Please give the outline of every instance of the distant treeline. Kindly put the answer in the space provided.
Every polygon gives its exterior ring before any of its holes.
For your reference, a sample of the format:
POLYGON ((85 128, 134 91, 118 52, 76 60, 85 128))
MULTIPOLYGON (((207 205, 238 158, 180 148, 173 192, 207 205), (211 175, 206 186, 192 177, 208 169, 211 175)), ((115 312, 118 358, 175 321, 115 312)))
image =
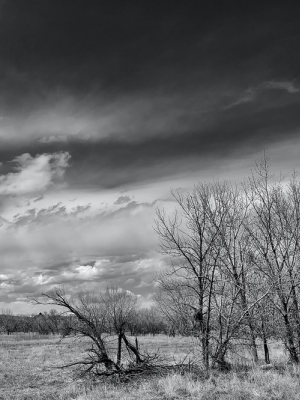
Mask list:
MULTIPOLYGON (((70 326, 74 321, 74 316, 68 315, 62 315, 54 309, 47 312, 29 315, 15 315, 9 310, 3 310, 0 315, 0 333, 9 335, 15 333, 38 333, 44 335, 59 334, 67 337, 70 326)), ((166 322, 155 307, 147 308, 136 309, 130 318, 127 324, 127 330, 130 335, 144 335, 149 334, 153 335, 161 333, 170 335, 176 334, 173 328, 166 322)), ((107 323, 107 333, 114 334, 115 330, 111 323, 107 323)))

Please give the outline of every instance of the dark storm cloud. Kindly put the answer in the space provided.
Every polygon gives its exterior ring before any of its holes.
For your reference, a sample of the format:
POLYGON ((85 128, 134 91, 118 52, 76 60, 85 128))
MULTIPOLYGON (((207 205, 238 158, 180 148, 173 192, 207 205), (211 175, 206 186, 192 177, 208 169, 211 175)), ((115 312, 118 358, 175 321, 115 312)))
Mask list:
MULTIPOLYGON (((299 107, 300 99, 298 85, 300 65, 300 54, 298 50, 300 35, 297 9, 281 2, 195 2, 98 1, 60 0, 12 0, 2 2, 0 32, 0 110, 3 116, 0 132, 6 140, 0 151, 1 161, 10 161, 20 154, 29 153, 33 155, 67 150, 73 157, 65 178, 71 186, 112 187, 198 169, 224 157, 230 157, 236 152, 242 154, 261 150, 271 143, 294 138, 300 126, 299 107), (96 118, 109 104, 113 104, 107 126, 96 128, 102 122, 96 118), (10 120, 19 134, 19 141, 12 145, 9 138, 12 130, 10 120), (53 110, 53 106, 60 109, 46 117, 35 113, 53 110), (124 116, 118 117, 118 107, 125 107, 124 116), (140 106, 146 98, 152 104, 140 106), (79 123, 85 111, 85 123, 79 123), (165 103, 161 98, 172 99, 165 103), (133 105, 126 108, 126 102, 133 105)), ((3 162, 2 173, 8 173, 10 164, 3 162)))
MULTIPOLYGON (((232 157, 238 152, 242 155, 247 155, 268 147, 271 144, 276 144, 299 137, 300 117, 300 95, 297 85, 286 82, 267 82, 258 87, 236 94, 237 98, 230 98, 216 109, 209 110, 205 116, 205 121, 203 125, 203 116, 195 113, 188 113, 180 117, 177 125, 183 124, 175 134, 171 131, 151 136, 143 136, 127 139, 120 138, 119 135, 100 139, 86 140, 78 140, 70 138, 67 143, 34 143, 30 142, 18 148, 12 148, 10 155, 7 148, 0 150, 0 155, 3 160, 7 157, 15 158, 16 152, 20 154, 30 152, 32 156, 45 153, 54 153, 58 151, 68 151, 71 155, 70 167, 66 172, 65 178, 71 187, 113 187, 130 183, 149 180, 175 174, 179 171, 195 171, 202 167, 208 167, 216 161, 232 157)), ((7 163, 2 166, 6 167, 7 163)))
POLYGON ((11 0, 3 2, 1 9, 0 40, 0 52, 2 76, 1 85, 2 92, 6 92, 6 105, 10 108, 26 104, 25 99, 37 102, 46 97, 48 89, 54 86, 71 90, 79 96, 88 91, 103 91, 110 97, 119 95, 121 91, 143 91, 150 87, 166 88, 172 92, 216 80, 251 85, 266 79, 293 79, 299 72, 299 56, 298 47, 299 39, 298 14, 291 4, 279 2, 200 2, 196 1, 182 2, 115 1, 53 0, 11 0))
MULTIPOLYGON (((97 81, 101 87, 126 87, 130 89, 153 83, 157 75, 166 77, 164 69, 171 69, 175 75, 183 68, 195 61, 199 64, 201 53, 201 40, 221 26, 230 37, 233 33, 231 27, 226 25, 233 19, 229 11, 235 11, 234 19, 240 12, 234 8, 223 7, 219 9, 211 5, 202 6, 201 13, 196 10, 197 2, 192 1, 185 5, 167 1, 156 4, 143 1, 96 1, 90 0, 88 4, 82 0, 66 0, 62 2, 58 0, 29 0, 25 2, 21 0, 11 0, 2 5, 1 36, 1 57, 4 66, 14 66, 16 71, 23 71, 20 75, 34 77, 36 82, 42 81, 47 84, 60 84, 74 87, 75 90, 80 90, 97 81)), ((24 85, 19 91, 28 90, 24 85)))
POLYGON ((275 144, 299 137, 300 119, 300 96, 298 96, 295 102, 272 106, 272 99, 270 99, 268 107, 261 109, 259 105, 241 105, 235 109, 224 113, 220 112, 211 126, 202 129, 201 125, 191 123, 191 127, 180 134, 149 138, 129 142, 112 139, 102 140, 92 144, 88 143, 69 143, 69 149, 73 158, 73 167, 67 174, 70 184, 84 185, 83 174, 88 173, 90 184, 109 187, 176 174, 181 164, 185 163, 185 170, 196 170, 204 166, 209 168, 216 158, 220 159, 234 156, 237 151, 245 155, 266 148, 271 144, 275 144))

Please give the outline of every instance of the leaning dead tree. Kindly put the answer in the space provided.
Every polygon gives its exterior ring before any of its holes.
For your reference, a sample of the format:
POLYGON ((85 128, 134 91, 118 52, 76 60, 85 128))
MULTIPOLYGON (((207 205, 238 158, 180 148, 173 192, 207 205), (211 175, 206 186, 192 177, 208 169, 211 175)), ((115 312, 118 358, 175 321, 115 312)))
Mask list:
POLYGON ((69 336, 87 339, 89 346, 86 350, 86 357, 78 361, 63 365, 62 368, 78 366, 81 375, 91 374, 95 376, 101 376, 124 375, 134 374, 150 365, 154 358, 140 353, 137 342, 133 344, 127 337, 125 331, 127 321, 135 305, 133 296, 116 288, 108 289, 105 294, 96 295, 88 293, 80 293, 74 298, 70 298, 62 288, 57 288, 50 292, 42 294, 41 298, 33 300, 37 304, 50 304, 62 307, 69 316, 67 325, 64 330, 64 336, 69 336), (118 336, 118 349, 117 358, 115 358, 112 343, 112 338, 108 333, 111 328, 112 324, 118 336), (121 340, 127 351, 127 362, 122 363, 121 352, 121 340))
POLYGON ((171 371, 181 371, 185 366, 184 362, 175 365, 167 363, 159 354, 141 353, 137 339, 133 343, 127 336, 128 324, 135 314, 136 300, 132 294, 112 286, 104 292, 97 295, 85 292, 73 297, 68 296, 62 288, 57 288, 47 293, 42 294, 41 298, 33 299, 35 304, 49 304, 62 307, 66 315, 63 337, 73 337, 77 339, 83 338, 88 345, 85 350, 86 356, 79 360, 59 367, 59 368, 76 367, 79 376, 91 375, 95 377, 111 377, 116 376, 120 379, 126 379, 157 374, 169 373, 171 371), (117 346, 114 345, 117 336, 117 346))

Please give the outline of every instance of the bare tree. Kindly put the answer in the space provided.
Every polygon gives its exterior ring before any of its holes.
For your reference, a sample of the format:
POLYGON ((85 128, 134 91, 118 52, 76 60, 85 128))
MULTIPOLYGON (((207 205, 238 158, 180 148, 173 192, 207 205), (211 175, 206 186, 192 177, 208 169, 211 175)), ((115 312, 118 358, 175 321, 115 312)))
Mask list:
POLYGON ((170 217, 162 210, 157 210, 156 230, 160 239, 161 252, 172 256, 174 261, 170 269, 166 274, 159 277, 160 289, 157 296, 158 303, 171 320, 176 315, 184 314, 184 310, 191 309, 195 310, 194 315, 200 337, 204 366, 209 368, 209 357, 217 364, 223 367, 227 366, 225 359, 226 354, 235 339, 239 338, 245 331, 245 326, 249 327, 246 337, 249 338, 255 362, 258 358, 253 317, 253 311, 256 306, 268 293, 268 289, 257 298, 251 297, 251 280, 254 275, 254 265, 248 251, 249 230, 244 227, 248 221, 249 201, 240 189, 225 183, 202 184, 195 187, 192 193, 183 194, 179 193, 172 193, 179 209, 170 217))
POLYGON ((299 363, 300 335, 299 296, 300 271, 299 267, 300 223, 300 185, 294 175, 288 185, 280 179, 275 180, 270 173, 270 162, 266 156, 257 164, 255 173, 250 177, 245 192, 251 202, 251 212, 248 225, 249 239, 249 245, 252 249, 252 258, 260 274, 264 277, 264 281, 271 287, 273 292, 272 301, 282 319, 284 327, 283 339, 286 344, 292 362, 299 363))
POLYGON ((15 331, 16 331, 18 325, 18 321, 16 317, 15 317, 10 309, 3 309, 0 316, 0 327, 5 331, 7 335, 9 335, 15 331))
POLYGON ((143 357, 140 352, 137 345, 132 344, 128 339, 125 334, 127 323, 131 317, 136 304, 136 298, 131 294, 116 288, 108 288, 105 293, 101 293, 97 295, 84 292, 72 298, 66 294, 64 290, 59 287, 50 292, 43 294, 41 298, 32 300, 37 304, 51 304, 62 307, 68 315, 64 317, 64 322, 65 326, 63 332, 64 336, 72 336, 76 338, 82 338, 89 339, 90 346, 86 349, 87 355, 85 359, 74 362, 62 367, 78 366, 83 367, 81 374, 91 373, 98 376, 102 375, 107 376, 118 374, 120 375, 125 374, 136 373, 136 365, 145 366, 149 365, 150 356, 143 357), (129 354, 134 356, 128 366, 121 365, 121 341, 123 341, 129 354), (107 333, 112 326, 118 336, 118 344, 117 358, 114 357, 114 351, 111 345, 111 336, 107 333))
POLYGON ((97 375, 118 371, 120 368, 109 355, 107 339, 105 334, 106 328, 106 311, 104 305, 97 296, 92 295, 88 293, 81 293, 75 298, 69 298, 63 289, 57 288, 51 292, 43 294, 41 299, 34 299, 35 303, 42 304, 51 304, 61 306, 64 310, 70 314, 68 330, 64 331, 70 336, 89 338, 91 342, 91 348, 87 349, 88 356, 83 360, 66 365, 71 366, 77 365, 85 366, 83 373, 91 372, 97 375))
MULTIPOLYGON (((179 209, 175 211, 172 218, 168 217, 164 210, 157 210, 156 228, 160 241, 160 249, 163 254, 167 254, 178 260, 173 265, 170 274, 181 281, 181 287, 185 287, 189 290, 193 291, 197 300, 197 318, 199 325, 200 340, 202 349, 203 363, 208 369, 209 365, 209 353, 211 321, 212 297, 216 273, 218 258, 216 255, 216 242, 218 234, 217 217, 215 218, 216 226, 212 225, 209 217, 211 213, 219 213, 212 203, 212 198, 213 194, 211 185, 198 185, 193 192, 186 195, 176 192, 172 193, 179 209)), ((222 215, 219 215, 219 225, 222 219, 222 215)))
POLYGON ((221 183, 216 183, 213 188, 215 206, 223 217, 220 225, 219 219, 215 222, 215 213, 211 213, 211 221, 218 229, 218 238, 217 245, 220 250, 219 259, 220 261, 218 273, 221 278, 223 289, 222 298, 227 297, 227 302, 231 297, 232 311, 236 313, 235 317, 238 321, 241 315, 246 315, 242 322, 247 325, 253 356, 254 361, 258 362, 258 357, 253 318, 253 310, 254 298, 251 302, 251 291, 254 274, 254 266, 249 258, 248 251, 248 241, 249 235, 245 225, 247 223, 250 204, 241 189, 227 182, 221 183))
MULTIPOLYGON (((158 209, 157 213, 156 230, 160 238, 162 252, 179 259, 172 267, 169 275, 176 277, 181 293, 191 293, 189 304, 193 308, 197 302, 195 317, 197 321, 201 339, 203 362, 207 369, 209 368, 209 354, 220 364, 224 364, 224 358, 228 348, 228 344, 241 321, 249 315, 246 303, 241 311, 239 317, 236 316, 236 306, 241 298, 242 289, 241 274, 237 269, 241 269, 237 246, 241 237, 239 230, 242 223, 235 213, 242 210, 238 196, 227 184, 216 184, 197 185, 193 192, 184 196, 179 193, 173 194, 180 210, 175 212, 173 218, 168 218, 164 212, 158 209), (232 324, 232 318, 237 318, 239 324, 232 324), (217 324, 219 334, 215 335, 217 324)), ((167 286, 162 284, 162 288, 167 286)))

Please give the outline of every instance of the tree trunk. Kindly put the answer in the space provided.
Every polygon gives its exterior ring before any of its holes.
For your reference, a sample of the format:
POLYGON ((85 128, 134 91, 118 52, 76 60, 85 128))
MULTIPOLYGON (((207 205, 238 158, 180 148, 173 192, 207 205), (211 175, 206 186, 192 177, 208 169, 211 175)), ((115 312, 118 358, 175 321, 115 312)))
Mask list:
POLYGON ((118 336, 118 342, 117 359, 117 365, 120 366, 121 362, 122 345, 122 338, 123 334, 121 331, 118 336))
POLYGON ((268 349, 267 337, 265 329, 265 327, 264 323, 263 318, 261 318, 262 326, 261 324, 262 328, 263 343, 264 353, 265 363, 268 364, 270 364, 269 348, 268 349))
POLYGON ((291 326, 290 324, 289 317, 288 317, 286 304, 284 304, 285 312, 284 317, 284 321, 286 332, 287 346, 290 356, 290 358, 291 362, 299 364, 299 358, 297 352, 297 350, 294 343, 293 331, 291 326))
POLYGON ((209 368, 209 342, 206 323, 205 323, 204 319, 203 310, 203 283, 201 277, 198 277, 198 283, 200 295, 199 296, 199 307, 197 311, 194 316, 195 321, 197 321, 199 325, 199 329, 201 337, 202 356, 203 364, 206 370, 210 369, 209 368))
POLYGON ((135 345, 137 352, 139 352, 139 348, 137 336, 135 339, 135 345))
POLYGON ((295 286, 293 284, 292 291, 292 295, 295 311, 294 315, 297 328, 296 330, 297 330, 298 348, 298 352, 300 352, 300 323, 299 308, 298 301, 297 297, 296 290, 295 286))
POLYGON ((253 360, 256 364, 258 361, 258 354, 256 340, 253 328, 251 323, 249 321, 249 326, 251 337, 251 347, 253 356, 253 360))
MULTIPOLYGON (((254 362, 257 363, 258 361, 258 354, 256 341, 252 320, 251 313, 250 315, 249 310, 246 314, 246 319, 250 332, 250 340, 253 357, 254 362)), ((242 305, 244 309, 244 310, 248 310, 248 304, 246 294, 246 285, 244 271, 244 269, 242 273, 241 282, 234 266, 234 277, 237 287, 241 287, 242 285, 243 290, 241 290, 240 294, 242 305)))
POLYGON ((128 349, 135 355, 137 364, 139 364, 143 362, 143 361, 140 355, 138 348, 137 348, 131 343, 130 342, 127 338, 125 334, 124 335, 123 333, 122 338, 127 348, 128 349))
POLYGON ((208 338, 204 331, 204 333, 202 335, 202 354, 203 364, 206 370, 210 369, 209 368, 209 347, 208 338))
POLYGON ((227 361, 226 363, 225 357, 227 349, 226 346, 221 346, 216 353, 214 357, 213 367, 216 367, 220 369, 225 371, 230 369, 230 366, 227 361))
POLYGON ((267 339, 264 335, 263 340, 264 352, 265 362, 266 364, 270 364, 270 359, 268 346, 267 339))
POLYGON ((115 364, 106 354, 101 357, 101 363, 102 361, 107 371, 110 371, 116 369, 116 370, 120 370, 119 366, 116 364, 115 364))

